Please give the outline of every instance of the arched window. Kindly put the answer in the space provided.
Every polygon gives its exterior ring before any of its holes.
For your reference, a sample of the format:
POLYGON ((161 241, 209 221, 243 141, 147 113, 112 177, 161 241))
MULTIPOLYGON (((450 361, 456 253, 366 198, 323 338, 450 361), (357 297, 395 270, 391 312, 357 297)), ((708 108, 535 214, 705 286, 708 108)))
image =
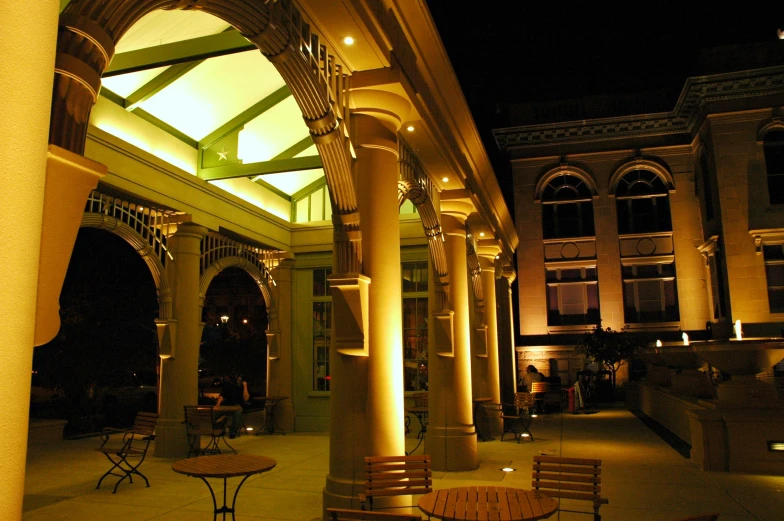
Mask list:
POLYGON ((543 205, 543 239, 595 236, 591 191, 587 184, 577 176, 565 173, 556 176, 551 179, 542 192, 541 201, 543 205))
POLYGON ((764 142, 764 153, 767 172, 767 180, 770 204, 784 204, 784 130, 778 129, 769 132, 765 135, 764 142))
POLYGON ((667 185, 656 173, 645 169, 637 169, 627 173, 619 180, 616 190, 616 202, 619 234, 628 234, 672 231, 669 201, 669 193, 667 185))

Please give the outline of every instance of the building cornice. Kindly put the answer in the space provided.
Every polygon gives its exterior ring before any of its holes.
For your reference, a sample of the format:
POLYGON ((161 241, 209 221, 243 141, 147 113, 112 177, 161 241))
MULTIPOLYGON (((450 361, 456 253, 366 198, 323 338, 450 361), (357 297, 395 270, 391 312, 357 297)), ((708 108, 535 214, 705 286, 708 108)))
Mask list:
POLYGON ((678 135, 693 138, 699 127, 699 123, 710 114, 710 103, 745 100, 767 96, 784 94, 784 65, 767 68, 691 78, 687 80, 673 111, 666 113, 646 114, 526 126, 519 126, 497 129, 493 133, 499 149, 507 151, 539 146, 576 144, 651 136, 678 135))

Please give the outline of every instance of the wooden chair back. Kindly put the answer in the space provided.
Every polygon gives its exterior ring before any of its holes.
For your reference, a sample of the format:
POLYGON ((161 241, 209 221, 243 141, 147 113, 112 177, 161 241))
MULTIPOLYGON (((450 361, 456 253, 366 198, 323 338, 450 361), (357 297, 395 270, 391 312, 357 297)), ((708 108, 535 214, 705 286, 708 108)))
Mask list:
POLYGON ((535 398, 533 393, 525 392, 516 392, 515 395, 514 405, 517 412, 526 412, 535 406, 535 398))
POLYGON ((365 484, 365 492, 359 496, 363 510, 373 510, 373 499, 377 497, 405 495, 420 495, 432 492, 431 460, 430 455, 425 455, 365 457, 365 464, 366 479, 365 484))
POLYGON ((415 407, 428 407, 428 392, 417 392, 412 395, 414 402, 415 407))
POLYGON ((530 392, 533 394, 545 393, 549 391, 549 382, 531 382, 531 388, 530 392))
POLYGON ((704 514, 677 519, 673 521, 717 521, 719 517, 720 513, 711 513, 709 514, 704 514))
POLYGON ((154 435, 154 433, 158 418, 158 414, 150 412, 138 412, 136 416, 133 424, 130 430, 133 434, 143 437, 150 437, 154 435))
POLYGON ((339 509, 335 508, 327 508, 328 517, 330 521, 421 521, 421 516, 414 514, 402 514, 383 512, 376 512, 364 510, 339 509))
POLYGON ((534 456, 532 489, 542 492, 551 497, 584 500, 592 503, 595 521, 600 521, 599 506, 608 503, 608 499, 601 497, 601 460, 597 459, 567 458, 548 456, 534 456))

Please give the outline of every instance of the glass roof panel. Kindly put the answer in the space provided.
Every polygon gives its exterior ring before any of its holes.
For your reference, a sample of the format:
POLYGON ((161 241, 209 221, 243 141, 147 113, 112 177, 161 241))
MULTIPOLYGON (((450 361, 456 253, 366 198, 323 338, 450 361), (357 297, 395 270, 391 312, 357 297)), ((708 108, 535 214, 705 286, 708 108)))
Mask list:
POLYGON ((146 15, 136 22, 123 36, 116 46, 116 53, 126 52, 219 33, 229 28, 230 24, 214 16, 194 10, 188 11, 174 11, 156 10, 146 15))
POLYGON ((268 161, 290 147, 298 143, 308 136, 309 132, 302 118, 302 113, 292 96, 283 101, 245 125, 244 129, 240 132, 238 156, 245 163, 268 161))
MULTIPOLYGON (((275 91, 284 86, 285 82, 269 61, 257 50, 208 59, 140 105, 146 111, 197 141, 275 91)), ((300 126, 305 127, 299 114, 300 126)))
POLYGON ((132 73, 102 78, 101 83, 108 89, 121 97, 126 98, 167 69, 169 66, 165 66, 132 73))
POLYGON ((325 176, 323 169, 314 169, 312 170, 305 170, 297 172, 283 173, 260 176, 260 179, 272 186, 285 193, 291 195, 319 179, 325 176))

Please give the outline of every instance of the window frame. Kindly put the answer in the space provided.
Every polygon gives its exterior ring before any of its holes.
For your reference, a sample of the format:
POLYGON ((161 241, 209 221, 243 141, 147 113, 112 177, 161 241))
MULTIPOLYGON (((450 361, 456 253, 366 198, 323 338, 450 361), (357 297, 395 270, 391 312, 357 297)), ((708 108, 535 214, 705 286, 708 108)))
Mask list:
POLYGON ((429 320, 429 261, 407 261, 401 262, 401 314, 403 358, 403 378, 404 392, 416 392, 427 391, 428 383, 427 379, 429 366, 428 362, 429 340, 428 328, 429 320), (425 274, 426 278, 416 281, 416 291, 406 291, 403 276, 407 266, 412 266, 425 274), (414 309, 420 309, 420 303, 424 301, 424 320, 417 320, 419 316, 415 314, 415 327, 406 327, 406 308, 405 301, 414 299, 414 309), (413 380, 416 385, 408 385, 409 380, 406 370, 406 362, 416 364, 416 373, 413 380), (407 342, 408 338, 415 338, 417 357, 407 358, 407 342), (425 376, 423 389, 422 368, 423 364, 425 376), (411 331, 417 331, 412 337, 406 333, 411 331), (424 289, 418 286, 424 283, 424 289), (426 327, 419 327, 423 322, 426 327), (421 344, 423 338, 425 346, 421 344))
POLYGON ((332 272, 332 268, 315 268, 310 270, 311 276, 311 296, 309 305, 313 318, 311 325, 311 352, 312 358, 311 371, 312 375, 311 392, 330 392, 331 373, 330 368, 330 351, 333 313, 331 292, 327 278, 332 272), (316 304, 325 304, 324 308, 325 318, 321 323, 323 328, 324 335, 316 335, 316 304), (322 295, 316 295, 316 272, 323 272, 324 290, 322 295), (319 370, 323 365, 324 371, 323 377, 319 375, 319 370), (318 356, 323 353, 323 358, 318 356), (323 339, 319 343, 318 339, 323 339), (321 383, 323 388, 319 388, 321 383))

